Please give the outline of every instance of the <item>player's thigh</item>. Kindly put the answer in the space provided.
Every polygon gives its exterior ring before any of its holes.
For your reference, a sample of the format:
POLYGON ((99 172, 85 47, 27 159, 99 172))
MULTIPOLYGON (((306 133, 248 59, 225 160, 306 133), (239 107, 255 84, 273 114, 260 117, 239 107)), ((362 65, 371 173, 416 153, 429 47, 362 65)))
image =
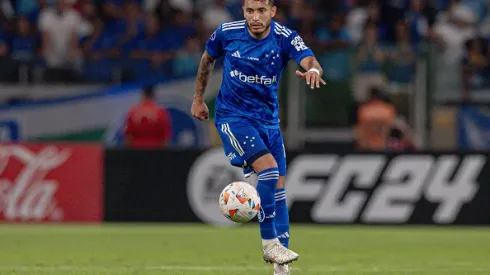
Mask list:
MULTIPOLYGON (((256 161, 260 159, 259 164, 263 161, 265 155, 270 154, 268 149, 261 137, 260 134, 254 126, 245 122, 235 122, 231 123, 216 124, 223 146, 226 155, 233 166, 242 167, 256 163, 256 161)), ((254 170, 258 171, 254 167, 254 170)))
POLYGON ((284 143, 280 129, 269 129, 268 132, 268 148, 275 160, 278 166, 280 176, 285 176, 287 171, 286 156, 285 148, 284 143))

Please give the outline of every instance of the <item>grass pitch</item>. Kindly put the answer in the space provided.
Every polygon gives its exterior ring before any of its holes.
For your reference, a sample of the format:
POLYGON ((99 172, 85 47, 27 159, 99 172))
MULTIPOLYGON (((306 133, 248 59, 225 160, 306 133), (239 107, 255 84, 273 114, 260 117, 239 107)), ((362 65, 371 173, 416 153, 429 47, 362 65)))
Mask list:
MULTIPOLYGON (((0 274, 48 274, 52 275, 81 274, 100 274, 137 275, 150 274, 173 275, 238 275, 242 274, 273 275, 272 266, 264 263, 262 259, 257 224, 233 228, 216 228, 203 225, 169 225, 165 224, 145 225, 112 224, 99 226, 69 225, 12 225, 0 224, 0 274)), ((340 226, 314 226, 292 225, 291 247, 300 254, 300 260, 292 265, 294 275, 306 274, 310 275, 329 274, 357 275, 364 274, 394 275, 398 274, 429 275, 451 275, 490 274, 490 228, 394 227, 340 226)))

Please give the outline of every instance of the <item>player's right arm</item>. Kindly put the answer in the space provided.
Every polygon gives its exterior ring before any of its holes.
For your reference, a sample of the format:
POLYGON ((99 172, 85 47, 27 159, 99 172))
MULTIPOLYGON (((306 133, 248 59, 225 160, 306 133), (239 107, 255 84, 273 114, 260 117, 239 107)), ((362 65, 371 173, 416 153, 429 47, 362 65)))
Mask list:
POLYGON ((215 63, 215 59, 213 58, 205 51, 202 55, 196 79, 196 86, 193 103, 191 110, 193 116, 201 120, 207 120, 209 117, 209 111, 204 101, 204 94, 208 83, 214 69, 215 63))
POLYGON ((222 32, 220 27, 214 32, 208 40, 206 44, 206 49, 203 54, 201 58, 196 79, 196 86, 193 103, 191 108, 191 112, 193 116, 200 120, 207 120, 209 117, 209 111, 204 101, 204 94, 208 84, 210 78, 214 70, 215 60, 222 55, 222 32))

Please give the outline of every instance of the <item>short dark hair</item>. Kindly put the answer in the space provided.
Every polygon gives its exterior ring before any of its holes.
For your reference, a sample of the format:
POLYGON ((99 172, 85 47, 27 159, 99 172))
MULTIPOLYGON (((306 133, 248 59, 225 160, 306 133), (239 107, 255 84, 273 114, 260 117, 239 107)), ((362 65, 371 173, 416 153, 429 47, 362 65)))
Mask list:
POLYGON ((152 85, 143 87, 143 95, 147 98, 153 98, 155 93, 154 88, 154 86, 150 86, 152 85))
MULTIPOLYGON (((257 1, 264 2, 270 4, 268 5, 272 7, 273 5, 274 7, 274 0, 254 0, 257 1)), ((248 0, 243 0, 243 2, 247 1, 248 0)))

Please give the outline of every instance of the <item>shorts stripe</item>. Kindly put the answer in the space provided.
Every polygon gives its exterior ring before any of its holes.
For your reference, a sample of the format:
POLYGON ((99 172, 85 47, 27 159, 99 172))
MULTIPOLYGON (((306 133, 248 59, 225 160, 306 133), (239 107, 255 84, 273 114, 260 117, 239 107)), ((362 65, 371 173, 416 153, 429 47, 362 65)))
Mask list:
POLYGON ((225 123, 227 124, 222 124, 221 129, 222 132, 227 135, 230 140, 230 142, 233 147, 240 156, 242 156, 245 154, 244 151, 240 145, 238 141, 232 133, 229 127, 229 124, 225 123))

